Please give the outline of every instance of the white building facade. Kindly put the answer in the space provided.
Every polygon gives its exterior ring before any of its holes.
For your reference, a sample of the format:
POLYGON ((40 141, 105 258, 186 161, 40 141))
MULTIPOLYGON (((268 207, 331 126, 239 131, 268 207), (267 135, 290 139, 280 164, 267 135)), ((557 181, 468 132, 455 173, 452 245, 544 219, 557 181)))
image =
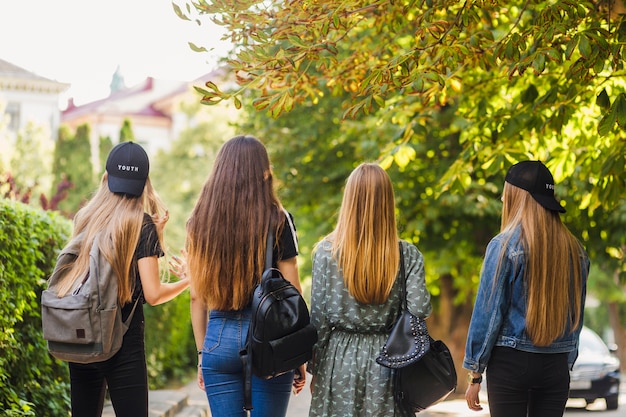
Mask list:
POLYGON ((34 123, 45 128, 47 134, 52 140, 56 139, 61 120, 61 113, 59 107, 60 95, 69 88, 69 84, 62 83, 45 78, 5 61, 0 59, 0 107, 3 111, 7 124, 6 129, 13 140, 19 131, 29 123, 34 123))

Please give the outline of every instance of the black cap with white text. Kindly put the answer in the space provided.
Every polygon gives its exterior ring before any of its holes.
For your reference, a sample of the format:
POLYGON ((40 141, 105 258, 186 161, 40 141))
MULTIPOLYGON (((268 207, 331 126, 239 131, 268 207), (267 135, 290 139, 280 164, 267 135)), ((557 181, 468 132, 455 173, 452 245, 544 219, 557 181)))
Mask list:
POLYGON ((149 159, 144 149, 138 144, 131 142, 122 142, 115 146, 109 154, 106 164, 106 170, 108 174, 108 186, 111 192, 124 194, 135 197, 138 197, 142 195, 149 171, 149 159))
POLYGON ((564 213, 566 211, 555 198, 554 193, 554 187, 555 185, 553 177, 548 168, 540 161, 522 161, 512 166, 506 174, 505 181, 513 185, 528 191, 531 195, 540 205, 549 210, 564 213))

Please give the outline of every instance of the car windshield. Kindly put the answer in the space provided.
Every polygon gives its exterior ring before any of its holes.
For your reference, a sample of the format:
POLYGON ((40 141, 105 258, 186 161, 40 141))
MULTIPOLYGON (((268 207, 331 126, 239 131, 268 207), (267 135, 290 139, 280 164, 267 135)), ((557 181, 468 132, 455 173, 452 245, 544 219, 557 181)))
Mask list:
POLYGON ((589 353, 590 354, 596 354, 608 355, 609 351, 605 344, 599 336, 585 328, 583 328, 581 332, 580 339, 580 343, 579 350, 581 354, 589 353))

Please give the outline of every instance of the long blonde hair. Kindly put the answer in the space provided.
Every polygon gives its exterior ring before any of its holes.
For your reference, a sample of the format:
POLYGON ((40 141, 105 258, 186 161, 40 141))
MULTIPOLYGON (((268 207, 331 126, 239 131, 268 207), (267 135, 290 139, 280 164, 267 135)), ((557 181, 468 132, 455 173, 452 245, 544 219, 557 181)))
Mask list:
MULTIPOLYGON (((165 207, 148 178, 141 196, 133 197, 114 193, 109 190, 107 180, 109 174, 105 173, 102 178, 100 186, 96 193, 84 207, 79 210, 74 219, 73 238, 83 233, 81 249, 76 261, 69 265, 57 288, 57 292, 60 298, 73 289, 79 279, 83 279, 89 268, 89 252, 96 236, 100 233, 99 242, 99 247, 102 254, 112 266, 118 279, 118 301, 123 305, 131 300, 135 285, 134 275, 132 272, 134 255, 139 239, 143 222, 144 214, 157 215, 165 211, 165 207)), ((159 242, 163 245, 162 229, 157 228, 159 242)))
POLYGON ((352 172, 347 180, 336 227, 326 239, 332 242, 332 254, 340 267, 346 287, 351 295, 359 302, 367 304, 381 304, 387 300, 399 268, 399 253, 393 185, 386 171, 374 163, 363 163, 352 172))
POLYGON ((268 154, 263 144, 253 136, 237 136, 226 142, 219 151, 211 173, 204 185, 197 202, 187 223, 187 239, 188 265, 192 289, 200 296, 209 309, 228 310, 240 310, 249 304, 253 289, 260 280, 264 265, 266 241, 270 219, 278 237, 284 225, 284 216, 281 211, 281 206, 273 188, 273 181, 268 154))
MULTIPOLYGON (((525 259, 525 272, 524 276, 527 292, 526 330, 533 343, 538 346, 547 346, 565 333, 568 327, 573 330, 579 325, 581 318, 582 271, 581 258, 584 254, 584 250, 579 242, 562 222, 558 212, 548 210, 543 207, 525 190, 505 182, 503 197, 503 208, 501 224, 501 232, 507 232, 521 226, 521 238, 525 259)), ((498 271, 505 253, 501 253, 498 271)))

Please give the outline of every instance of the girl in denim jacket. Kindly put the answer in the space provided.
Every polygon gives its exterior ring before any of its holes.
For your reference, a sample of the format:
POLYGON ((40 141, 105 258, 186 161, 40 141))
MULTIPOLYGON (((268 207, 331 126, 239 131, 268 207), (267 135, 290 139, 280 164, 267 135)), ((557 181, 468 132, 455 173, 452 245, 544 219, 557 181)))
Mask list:
POLYGON ((510 167, 505 178, 501 231, 488 245, 483 265, 479 287, 468 334, 463 367, 469 370, 466 398, 469 409, 476 411, 482 410, 478 396, 483 373, 487 368, 488 378, 487 391, 491 417, 543 417, 562 416, 567 402, 569 387, 569 372, 577 356, 579 335, 582 325, 589 261, 582 246, 561 221, 559 214, 566 211, 554 197, 554 180, 548 168, 539 161, 524 161, 510 167))

